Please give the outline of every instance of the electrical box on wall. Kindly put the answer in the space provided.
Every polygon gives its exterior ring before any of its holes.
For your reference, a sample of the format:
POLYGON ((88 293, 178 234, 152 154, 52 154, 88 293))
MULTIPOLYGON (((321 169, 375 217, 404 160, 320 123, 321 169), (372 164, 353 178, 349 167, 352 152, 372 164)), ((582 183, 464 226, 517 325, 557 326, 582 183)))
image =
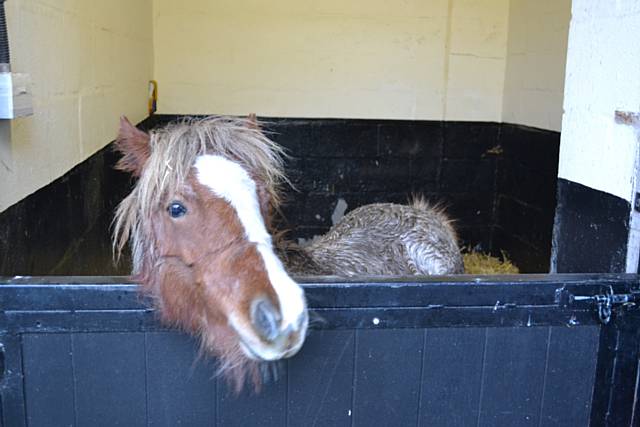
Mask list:
POLYGON ((33 115, 32 96, 29 75, 21 73, 1 72, 0 75, 0 119, 11 119, 33 115))

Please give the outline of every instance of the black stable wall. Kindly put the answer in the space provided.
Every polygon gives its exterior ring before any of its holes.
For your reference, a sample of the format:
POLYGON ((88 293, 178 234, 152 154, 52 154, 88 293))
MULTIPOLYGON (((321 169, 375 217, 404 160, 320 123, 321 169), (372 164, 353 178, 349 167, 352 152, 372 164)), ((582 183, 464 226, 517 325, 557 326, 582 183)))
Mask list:
POLYGON ((523 272, 548 272, 550 266, 551 242, 556 200, 556 184, 558 172, 560 133, 511 124, 502 124, 500 142, 503 153, 500 159, 498 184, 492 246, 494 252, 504 248, 523 272))
MULTIPOLYGON (((348 210, 372 202, 406 202, 414 194, 443 205, 456 224, 463 246, 499 254, 503 249, 524 272, 548 272, 555 202, 559 133, 506 124, 475 122, 327 119, 289 119, 267 118, 264 127, 271 138, 286 148, 290 156, 287 162, 287 172, 297 191, 287 191, 279 226, 287 230, 290 239, 309 238, 328 231, 339 200, 343 200, 348 210)), ((112 263, 109 226, 115 206, 129 191, 132 182, 127 176, 112 169, 117 157, 110 147, 106 147, 62 177, 0 214, 0 275, 75 274, 127 274, 129 267, 127 260, 116 267, 112 263)), ((163 125, 181 116, 155 115, 138 125, 146 130, 163 125)))
POLYGON ((284 208, 285 220, 284 227, 295 231, 291 237, 308 238, 325 232, 332 223, 332 215, 340 198, 347 202, 348 210, 367 203, 388 201, 404 203, 414 194, 424 196, 434 203, 441 203, 455 221, 463 246, 500 255, 503 249, 523 272, 549 272, 551 241, 555 207, 556 183, 560 133, 511 124, 456 122, 348 120, 275 120, 268 127, 274 139, 287 147, 293 159, 289 162, 298 192, 289 193, 289 205, 284 208))
POLYGON ((552 271, 559 273, 594 272, 599 273, 605 272, 618 273, 625 272, 628 240, 630 228, 629 222, 631 207, 629 202, 616 196, 561 178, 558 181, 558 201, 554 225, 552 271))
POLYGON ((109 145, 94 154, 61 177, 0 213, 0 275, 107 275, 130 274, 129 254, 122 257, 122 261, 116 265, 113 260, 110 236, 113 213, 117 205, 130 191, 132 182, 129 176, 114 169, 118 156, 109 145))
POLYGON ((110 252, 109 231, 110 217, 117 200, 126 194, 128 179, 112 170, 115 159, 109 148, 101 150, 60 178, 16 204, 0 214, 0 275, 15 275, 86 274, 115 274, 110 252))
POLYGON ((293 237, 309 238, 325 232, 332 224, 332 215, 340 198, 346 202, 347 210, 369 203, 380 202, 406 203, 413 195, 423 196, 434 203, 441 203, 453 219, 465 245, 475 245, 487 251, 491 246, 494 204, 498 158, 491 151, 497 144, 499 125, 492 123, 479 124, 431 122, 351 120, 293 121, 283 120, 267 126, 274 132, 274 139, 288 148, 293 158, 290 163, 298 192, 289 192, 289 204, 284 208, 285 228, 295 231, 293 237))

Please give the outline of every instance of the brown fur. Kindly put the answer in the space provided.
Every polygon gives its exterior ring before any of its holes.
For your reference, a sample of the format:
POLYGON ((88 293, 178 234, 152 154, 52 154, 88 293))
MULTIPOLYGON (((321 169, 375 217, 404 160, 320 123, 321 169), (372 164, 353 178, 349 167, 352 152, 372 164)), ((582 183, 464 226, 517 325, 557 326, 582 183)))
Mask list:
POLYGON ((115 221, 115 249, 119 253, 130 238, 134 254, 134 278, 141 283, 142 289, 153 297, 163 322, 200 336, 203 350, 218 357, 221 369, 239 391, 247 376, 257 385, 259 381, 257 364, 246 357, 240 349, 237 336, 227 320, 231 310, 242 313, 247 323, 251 301, 259 296, 266 297, 277 307, 278 301, 256 248, 244 239, 244 229, 232 207, 227 202, 215 197, 195 179, 191 166, 199 154, 221 154, 239 161, 250 173, 256 182, 261 208, 265 217, 273 203, 278 203, 277 186, 282 179, 280 151, 247 120, 226 118, 213 118, 176 124, 149 135, 135 128, 123 117, 116 147, 124 156, 116 166, 140 178, 134 190, 119 206, 115 221), (177 199, 186 206, 189 214, 177 219, 170 218, 165 207, 177 199))

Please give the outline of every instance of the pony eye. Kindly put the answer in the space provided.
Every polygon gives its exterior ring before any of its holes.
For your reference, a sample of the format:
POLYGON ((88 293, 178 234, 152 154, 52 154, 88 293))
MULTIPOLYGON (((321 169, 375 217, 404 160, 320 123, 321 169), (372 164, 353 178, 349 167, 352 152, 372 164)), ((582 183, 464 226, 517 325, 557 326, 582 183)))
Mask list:
POLYGON ((174 218, 178 218, 184 216, 187 212, 187 210, 185 206, 178 202, 173 202, 168 206, 168 211, 171 217, 174 218))

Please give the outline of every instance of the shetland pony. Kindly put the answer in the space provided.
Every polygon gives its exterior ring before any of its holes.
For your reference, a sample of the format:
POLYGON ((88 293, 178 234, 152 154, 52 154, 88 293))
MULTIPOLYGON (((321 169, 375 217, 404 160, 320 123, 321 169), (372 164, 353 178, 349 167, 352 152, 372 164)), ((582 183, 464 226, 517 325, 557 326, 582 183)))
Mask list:
POLYGON ((138 178, 133 191, 119 204, 114 221, 114 244, 117 254, 130 240, 133 256, 133 277, 154 300, 163 321, 200 337, 203 351, 217 356, 221 369, 239 392, 248 376, 257 387, 260 383, 259 362, 277 360, 294 355, 303 344, 308 324, 307 306, 302 289, 288 274, 273 249, 272 240, 265 223, 271 205, 278 203, 278 187, 284 180, 281 149, 245 119, 218 117, 176 123, 148 134, 138 130, 123 116, 115 146, 123 155, 115 167, 138 178))

